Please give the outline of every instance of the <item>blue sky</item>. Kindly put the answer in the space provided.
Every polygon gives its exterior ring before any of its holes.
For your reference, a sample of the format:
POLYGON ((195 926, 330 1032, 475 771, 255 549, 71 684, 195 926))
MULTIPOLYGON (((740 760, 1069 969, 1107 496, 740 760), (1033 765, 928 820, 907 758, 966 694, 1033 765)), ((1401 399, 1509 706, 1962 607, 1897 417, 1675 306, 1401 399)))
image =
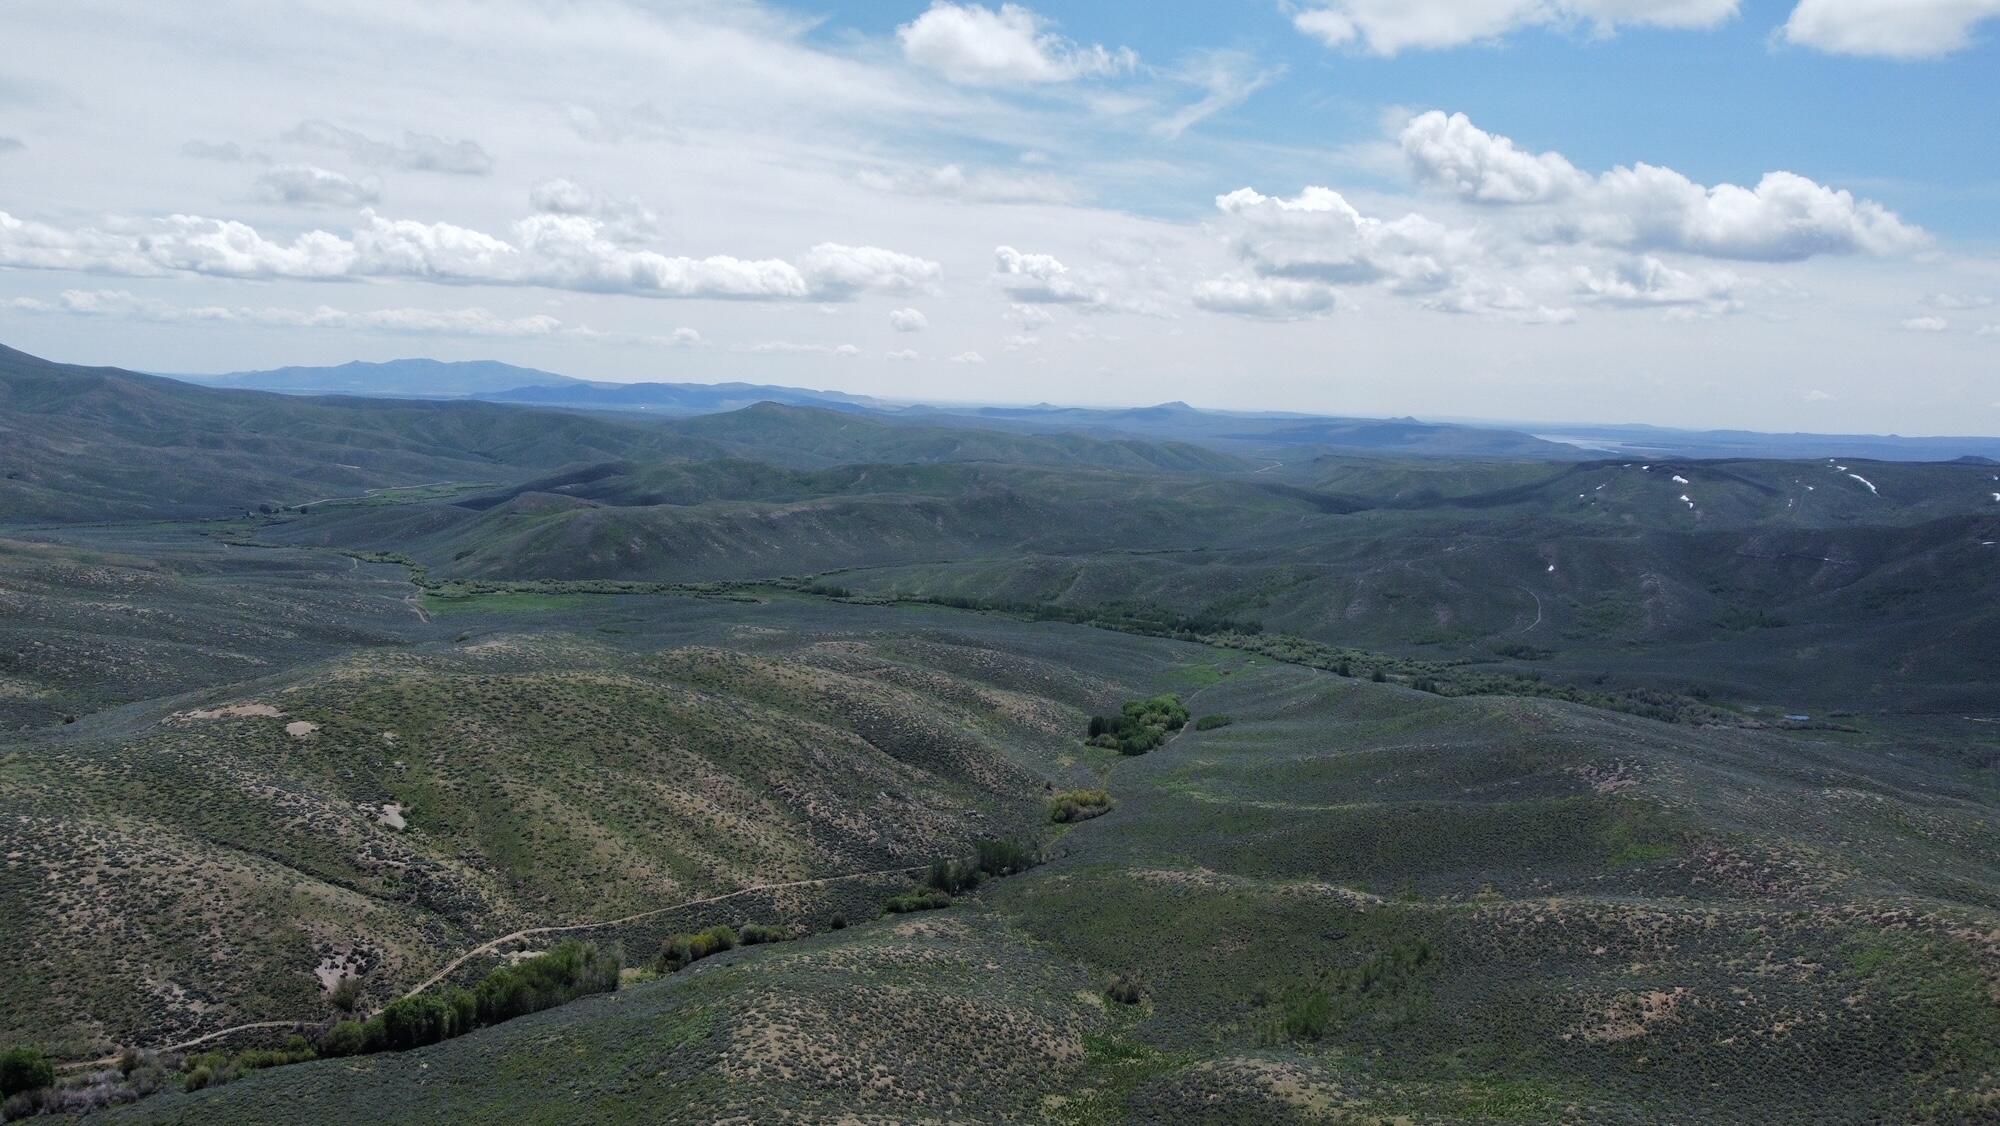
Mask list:
POLYGON ((1810 429, 2000 432, 2000 147, 2000 0, 1250 0, 1240 3, 769 2, 750 0, 205 0, 14 0, 0 82, 0 341, 64 359, 193 372, 414 355, 500 359, 603 379, 764 380, 937 401, 1189 402, 1224 407, 1810 429))
MULTIPOLYGON (((1860 187, 1937 231, 1989 239, 2000 187, 2000 37, 1990 28, 1973 47, 1919 62, 1831 54, 1787 43, 1779 35, 1794 6, 1791 0, 1749 0, 1736 18, 1708 30, 1629 28, 1604 36, 1579 28, 1535 28, 1454 50, 1407 51, 1385 58, 1360 50, 1333 50, 1299 33, 1281 5, 1190 0, 1097 0, 1033 5, 1064 35, 1080 42, 1126 45, 1166 67, 1203 50, 1237 50, 1284 74, 1227 116, 1227 136, 1304 147, 1337 145, 1371 138, 1384 106, 1465 109, 1487 126, 1536 149, 1556 149, 1591 168, 1642 161, 1668 164, 1704 182, 1750 180, 1772 167, 1828 181, 1860 187)), ((887 38, 910 19, 910 4, 787 3, 785 7, 822 23, 816 37, 834 46, 853 34, 887 38)))

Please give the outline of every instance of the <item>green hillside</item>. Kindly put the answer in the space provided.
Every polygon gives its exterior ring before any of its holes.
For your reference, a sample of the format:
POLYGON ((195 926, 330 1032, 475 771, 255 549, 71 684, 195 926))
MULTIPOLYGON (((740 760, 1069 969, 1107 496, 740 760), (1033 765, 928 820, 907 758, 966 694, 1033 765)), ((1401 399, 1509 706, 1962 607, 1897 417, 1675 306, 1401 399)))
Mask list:
POLYGON ((494 482, 575 462, 636 456, 667 457, 716 452, 650 427, 484 404, 305 398, 261 392, 215 390, 115 369, 60 366, 0 347, 0 522, 209 516, 439 481, 494 482))
MULTIPOLYGON (((1231 726, 1181 735, 1150 755, 1094 763, 1117 808, 1060 835, 1051 864, 989 885, 945 911, 877 921, 714 957, 695 969, 407 1055, 279 1068, 207 1093, 141 1103, 127 1119, 250 1122, 301 1111, 332 1121, 421 1121, 507 1111, 522 1121, 989 1120, 1357 1121, 1658 1120, 1818 1121, 1970 1115, 1995 1080, 1992 919, 1995 845, 1990 772, 1936 746, 1871 738, 1681 729, 1556 703, 1436 698, 1168 641, 1106 637, 1092 631, 950 614, 848 608, 883 668, 972 661, 998 679, 1093 677, 1109 662, 1120 678, 1111 694, 1176 689, 1195 712, 1227 711, 1231 726), (1114 978, 1138 983, 1136 1005, 1104 996, 1114 978)), ((763 629, 795 629, 813 609, 772 604, 741 619, 763 629)))
POLYGON ((1090 466, 1108 468, 1218 471, 1245 467, 1232 456, 1185 443, 1096 438, 1062 434, 1016 434, 990 430, 950 428, 889 421, 856 413, 761 402, 741 410, 677 421, 670 425, 678 433, 725 445, 741 456, 804 467, 866 462, 931 463, 950 461, 990 461, 1090 466))
POLYGON ((221 391, 10 356, 0 386, 12 476, 0 494, 0 921, 0 1054, 0 1071, 40 1083, 37 1051, 64 1069, 0 1109, 138 1122, 1610 1122, 1975 1122, 2000 1107, 2000 555, 1991 465, 1309 456, 1258 463, 1168 443, 926 425, 774 405, 664 424, 481 404, 319 399, 221 391), (554 951, 590 967, 586 989, 526 986, 554 951))

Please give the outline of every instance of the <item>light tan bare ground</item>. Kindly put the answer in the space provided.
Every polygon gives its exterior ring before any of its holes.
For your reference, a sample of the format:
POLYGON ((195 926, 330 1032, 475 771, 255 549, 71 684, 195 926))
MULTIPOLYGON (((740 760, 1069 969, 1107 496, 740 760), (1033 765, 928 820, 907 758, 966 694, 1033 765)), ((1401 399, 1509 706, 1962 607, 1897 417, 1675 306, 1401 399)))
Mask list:
POLYGON ((314 735, 320 728, 319 724, 308 721, 294 721, 286 724, 285 729, 287 734, 296 738, 302 738, 314 735))
POLYGON ((383 805, 377 817, 378 823, 391 829, 399 831, 404 830, 407 826, 403 806, 399 803, 388 803, 383 805))
POLYGON ((1676 986, 1671 991, 1653 990, 1643 993, 1625 993, 1614 996, 1602 1012, 1599 1022, 1580 1030, 1576 1035, 1587 1042, 1598 1043, 1627 1041, 1644 1036, 1656 1025, 1672 1023, 1678 1019, 1678 1009, 1690 995, 1688 988, 1676 986))
POLYGON ((344 980, 360 978, 364 962, 352 945, 337 944, 331 952, 322 957, 312 972, 326 995, 332 995, 344 980))
POLYGON ((282 718, 286 713, 271 705, 262 703, 248 703, 220 706, 215 708, 194 710, 176 713, 169 718, 179 720, 209 720, 229 718, 282 718))

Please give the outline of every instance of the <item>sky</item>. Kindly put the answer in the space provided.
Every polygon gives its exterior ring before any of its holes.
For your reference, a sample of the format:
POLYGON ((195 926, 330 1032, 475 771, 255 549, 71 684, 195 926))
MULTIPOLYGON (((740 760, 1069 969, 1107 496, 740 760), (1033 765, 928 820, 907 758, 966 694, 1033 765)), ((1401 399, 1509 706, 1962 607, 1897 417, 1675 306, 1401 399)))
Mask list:
POLYGON ((51 358, 174 373, 400 358, 497 359, 596 380, 763 381, 927 401, 1129 405, 1178 400, 1215 408, 1913 434, 2000 434, 2000 0, 1100 0, 1027 4, 677 0, 7 0, 0 65, 0 342, 51 358))

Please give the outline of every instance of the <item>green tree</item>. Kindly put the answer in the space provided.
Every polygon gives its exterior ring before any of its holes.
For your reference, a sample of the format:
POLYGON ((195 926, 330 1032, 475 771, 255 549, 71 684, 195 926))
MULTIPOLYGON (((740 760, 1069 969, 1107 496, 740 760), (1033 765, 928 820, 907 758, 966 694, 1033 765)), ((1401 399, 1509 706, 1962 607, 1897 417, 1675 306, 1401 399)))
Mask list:
POLYGON ((19 1047, 0 1052, 0 1097, 11 1096, 18 1093, 53 1086, 55 1079, 54 1066, 39 1049, 19 1047))

